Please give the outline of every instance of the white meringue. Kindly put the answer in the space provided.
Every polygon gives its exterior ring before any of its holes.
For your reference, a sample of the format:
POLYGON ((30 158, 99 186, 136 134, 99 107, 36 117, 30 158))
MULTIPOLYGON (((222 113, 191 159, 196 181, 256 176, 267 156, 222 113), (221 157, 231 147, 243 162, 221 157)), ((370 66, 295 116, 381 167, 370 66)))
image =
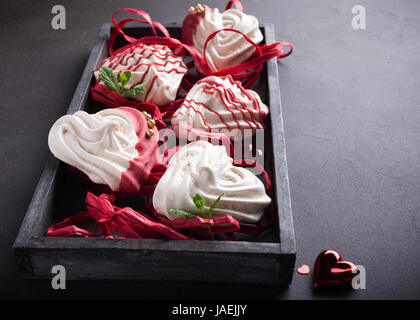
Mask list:
MULTIPOLYGON (((253 42, 258 43, 264 39, 259 27, 258 19, 254 16, 246 14, 236 9, 229 9, 221 13, 217 8, 213 9, 206 7, 204 15, 199 23, 196 27, 196 31, 193 36, 193 45, 199 52, 203 54, 205 43, 210 34, 218 30, 228 28, 240 31, 249 37, 253 42)), ((209 65, 213 71, 219 71, 246 61, 253 53, 255 49, 241 34, 230 31, 220 31, 208 44, 206 50, 206 57, 209 65)))
POLYGON ((209 76, 197 82, 191 89, 178 109, 174 114, 172 118, 172 126, 181 123, 186 124, 196 129, 209 132, 221 131, 221 133, 230 134, 234 139, 240 136, 238 130, 251 129, 263 129, 266 116, 269 111, 268 107, 262 102, 258 94, 251 90, 244 89, 239 81, 234 81, 231 76, 221 77, 213 76, 209 76))
POLYGON ((124 88, 128 90, 133 88, 142 86, 146 88, 146 92, 137 96, 132 96, 132 98, 138 101, 152 102, 158 105, 163 105, 174 101, 183 77, 187 71, 186 67, 181 56, 175 55, 167 46, 161 45, 149 45, 139 44, 106 59, 102 63, 94 72, 94 77, 98 80, 100 67, 112 68, 115 74, 127 71, 131 71, 131 77, 124 88))
POLYGON ((51 151, 57 158, 77 168, 87 175, 94 182, 100 184, 106 184, 110 186, 113 191, 118 190, 120 184, 122 172, 126 171, 130 165, 130 161, 138 157, 138 152, 135 147, 138 142, 138 138, 136 134, 136 127, 133 123, 131 117, 126 113, 118 109, 106 109, 91 115, 83 111, 79 111, 71 115, 67 115, 63 116, 56 121, 50 130, 48 138, 48 144, 51 151))
POLYGON ((228 156, 223 146, 215 146, 205 141, 197 141, 186 145, 179 149, 171 158, 166 171, 160 180, 154 192, 153 199, 153 206, 158 213, 172 220, 181 217, 173 213, 168 213, 169 209, 180 209, 201 215, 200 210, 195 207, 192 198, 194 194, 199 194, 206 200, 205 212, 208 212, 209 206, 216 200, 219 195, 224 194, 213 213, 213 217, 218 217, 229 214, 240 222, 255 223, 260 220, 266 207, 270 204, 271 199, 266 195, 264 185, 254 174, 247 170, 233 165, 233 159, 228 156))

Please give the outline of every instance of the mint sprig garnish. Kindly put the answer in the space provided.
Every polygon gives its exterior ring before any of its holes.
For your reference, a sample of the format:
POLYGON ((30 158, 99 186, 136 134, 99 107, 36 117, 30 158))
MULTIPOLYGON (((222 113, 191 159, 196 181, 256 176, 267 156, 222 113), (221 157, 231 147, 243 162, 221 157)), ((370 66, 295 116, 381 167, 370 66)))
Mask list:
POLYGON ((205 201, 203 197, 199 194, 195 194, 193 197, 193 201, 195 205, 199 210, 200 208, 201 214, 202 212, 203 217, 206 217, 206 215, 204 211, 205 201))
POLYGON ((117 78, 111 69, 105 67, 101 67, 99 71, 99 75, 100 79, 104 82, 105 86, 110 90, 115 91, 119 93, 120 91, 120 86, 117 78))
POLYGON ((193 218, 197 216, 196 214, 192 213, 179 209, 170 209, 169 211, 170 213, 174 213, 180 216, 186 217, 189 218, 193 218))
POLYGON ((208 214, 209 218, 212 218, 213 214, 213 210, 214 210, 221 199, 224 195, 224 193, 222 193, 211 205, 209 209, 208 214))
POLYGON ((127 98, 131 96, 136 96, 138 95, 146 92, 146 89, 143 87, 136 87, 134 88, 129 90, 122 93, 120 94, 124 97, 127 98))
POLYGON ((109 90, 114 91, 121 95, 122 97, 127 98, 141 94, 146 92, 146 89, 143 87, 136 87, 132 89, 128 90, 124 89, 125 85, 127 84, 131 77, 131 72, 127 71, 123 73, 119 73, 118 78, 114 73, 112 69, 105 67, 101 67, 99 70, 99 76, 103 83, 109 90))
POLYGON ((131 77, 131 72, 129 71, 124 72, 126 73, 120 73, 119 76, 119 80, 122 88, 124 88, 124 87, 128 82, 131 77))
MULTIPOLYGON (((196 207, 200 210, 203 217, 208 219, 213 217, 213 212, 216 207, 224 195, 224 193, 222 193, 210 206, 208 213, 206 214, 204 210, 205 204, 205 199, 199 194, 195 194, 192 199, 196 207)), ((170 209, 169 212, 172 213, 176 214, 180 216, 189 218, 193 218, 197 216, 197 214, 192 213, 179 209, 170 209)), ((215 239, 210 226, 207 226, 210 235, 213 241, 215 239)))

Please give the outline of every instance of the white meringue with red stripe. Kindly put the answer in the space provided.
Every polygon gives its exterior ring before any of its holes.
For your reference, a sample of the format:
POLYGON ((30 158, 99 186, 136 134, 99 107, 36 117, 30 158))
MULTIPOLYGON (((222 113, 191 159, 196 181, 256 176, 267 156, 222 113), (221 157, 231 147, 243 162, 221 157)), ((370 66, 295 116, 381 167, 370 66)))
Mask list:
POLYGON ((89 114, 81 110, 71 115, 64 115, 56 121, 50 130, 48 138, 48 144, 51 151, 57 158, 85 173, 94 183, 107 185, 114 191, 136 192, 147 181, 151 170, 157 162, 158 143, 158 133, 156 127, 152 128, 154 135, 146 135, 149 128, 147 120, 141 112, 133 108, 121 107, 122 108, 105 109, 95 114, 89 114))
MULTIPOLYGON (((204 12, 199 12, 196 10, 191 11, 184 20, 182 34, 183 42, 194 47, 203 55, 204 50, 204 46, 207 39, 213 32, 223 29, 234 29, 240 31, 251 39, 255 43, 259 43, 264 39, 259 27, 258 19, 254 16, 246 14, 239 10, 235 9, 229 9, 221 12, 216 8, 211 8, 204 6, 204 12)), ((206 50, 206 55, 207 61, 212 71, 219 71, 245 62, 255 51, 255 47, 248 42, 241 34, 230 31, 220 31, 208 44, 206 50)))
POLYGON ((166 46, 162 45, 152 45, 138 44, 104 60, 98 68, 93 73, 98 80, 100 67, 106 67, 112 69, 116 75, 127 71, 131 71, 131 78, 125 86, 126 90, 132 89, 136 87, 146 87, 146 92, 139 95, 130 97, 138 101, 152 102, 158 105, 163 105, 174 101, 183 77, 187 73, 187 68, 183 61, 183 57, 177 55, 166 46))
POLYGON ((220 195, 224 194, 213 213, 213 217, 219 217, 225 215, 230 215, 240 222, 255 223, 261 219, 265 209, 271 202, 270 197, 266 194, 264 186, 261 180, 251 172, 244 168, 234 166, 232 158, 228 156, 225 147, 211 144, 205 141, 195 141, 184 146, 175 153, 170 160, 166 171, 157 184, 153 197, 153 206, 158 213, 172 220, 182 217, 168 211, 172 209, 181 209, 201 216, 201 210, 196 208, 192 199, 194 194, 199 194, 206 200, 204 209, 207 213, 210 206, 220 195))
POLYGON ((233 80, 231 76, 220 77, 214 76, 209 76, 197 82, 188 93, 183 102, 174 114, 172 118, 172 125, 181 124, 186 124, 198 130, 209 132, 219 132, 232 135, 235 139, 235 132, 241 131, 245 129, 263 129, 266 116, 269 111, 268 107, 262 102, 258 94, 251 90, 247 90, 243 88, 240 82, 233 80))

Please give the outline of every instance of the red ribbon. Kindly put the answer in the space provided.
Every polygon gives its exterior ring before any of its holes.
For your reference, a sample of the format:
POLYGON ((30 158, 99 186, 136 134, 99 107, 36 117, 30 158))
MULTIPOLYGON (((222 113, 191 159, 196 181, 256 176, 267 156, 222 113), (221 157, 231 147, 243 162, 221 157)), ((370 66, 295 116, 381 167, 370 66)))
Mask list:
POLYGON ((225 234, 241 230, 240 229, 240 225, 238 221, 231 216, 227 215, 216 218, 204 218, 197 216, 193 218, 180 218, 173 220, 169 220, 168 218, 161 215, 153 208, 151 201, 151 197, 147 197, 146 202, 147 208, 153 213, 156 218, 169 227, 176 229, 183 229, 191 231, 195 233, 205 234, 208 235, 209 233, 208 229, 204 228, 208 226, 211 227, 211 232, 214 234, 225 234))
MULTIPOLYGON (((203 73, 205 77, 212 75, 221 76, 231 74, 234 80, 241 80, 243 81, 249 78, 248 82, 243 85, 244 88, 249 89, 252 85, 258 78, 262 70, 262 63, 255 65, 256 69, 255 71, 251 71, 245 74, 242 73, 254 67, 247 68, 243 67, 243 63, 220 71, 213 72, 213 71, 208 72, 204 71, 203 73)), ((214 32, 208 37, 204 45, 203 51, 204 63, 208 66, 206 52, 207 46, 210 40, 214 38, 218 33, 222 31, 226 31, 235 32, 241 34, 251 45, 255 47, 255 51, 260 57, 262 56, 262 52, 259 46, 252 41, 249 37, 240 31, 234 29, 224 28, 226 29, 221 29, 214 32)))
MULTIPOLYGON (((164 143, 164 150, 160 158, 160 162, 152 170, 147 184, 141 187, 138 193, 132 194, 111 191, 108 187, 97 185, 88 192, 86 196, 87 211, 75 214, 59 223, 49 227, 47 235, 53 237, 68 237, 72 236, 117 238, 113 233, 121 234, 123 238, 147 239, 166 238, 176 240, 190 240, 196 238, 187 236, 178 231, 182 230, 190 233, 209 235, 207 227, 211 227, 212 234, 223 234, 229 239, 233 238, 233 232, 240 232, 252 234, 258 234, 267 229, 274 221, 272 206, 268 209, 272 218, 263 225, 257 225, 241 224, 230 215, 209 219, 203 218, 198 216, 193 218, 182 218, 171 220, 160 215, 153 207, 151 200, 155 187, 166 170, 168 160, 179 147, 168 148, 164 143), (145 196, 147 208, 153 214, 154 218, 141 211, 136 211, 128 207, 122 208, 112 205, 115 200, 125 198, 129 196, 145 196), (93 232, 80 228, 76 224, 90 220, 95 220, 100 232, 93 232), (93 194, 100 194, 98 197, 93 194)), ((217 140, 228 149, 228 153, 232 155, 234 150, 229 138, 223 134, 203 132, 190 127, 184 124, 179 124, 175 126, 183 126, 187 132, 212 141, 217 140)), ((243 167, 255 166, 263 173, 266 183, 266 193, 270 195, 272 186, 268 175, 264 168, 255 161, 248 159, 234 160, 235 165, 243 167)), ((165 135, 174 130, 174 125, 159 137, 164 142, 165 135)))
POLYGON ((238 0, 230 0, 229 2, 228 0, 227 6, 226 4, 225 10, 231 9, 233 6, 234 4, 238 10, 242 12, 243 10, 243 8, 241 2, 238 0))
MULTIPOLYGON (((200 53, 193 47, 183 43, 179 40, 174 38, 169 38, 154 36, 147 36, 149 37, 144 37, 137 39, 133 42, 114 51, 114 54, 117 54, 125 50, 137 45, 142 44, 150 45, 151 44, 163 45, 167 46, 172 49, 176 54, 180 56, 184 56, 186 50, 190 54, 196 63, 198 63, 200 69, 204 70, 204 72, 211 73, 211 69, 205 61, 200 53)), ((113 46, 113 43, 109 43, 110 46, 113 46)))
MULTIPOLYGON (((158 214, 152 206, 151 199, 156 185, 166 169, 166 162, 179 147, 168 148, 164 140, 166 134, 162 134, 161 139, 164 145, 164 151, 160 157, 160 161, 152 171, 147 184, 143 186, 135 196, 145 196, 148 210, 154 213, 152 217, 140 211, 136 211, 130 208, 119 208, 111 204, 118 198, 123 198, 131 195, 117 192, 113 193, 108 189, 102 186, 97 188, 102 194, 95 196, 92 192, 88 192, 86 197, 87 211, 76 214, 55 225, 49 227, 47 235, 54 237, 67 237, 72 236, 116 238, 113 233, 119 234, 126 238, 165 238, 177 240, 196 239, 182 234, 178 230, 209 235, 206 226, 210 226, 213 234, 224 234, 230 239, 234 238, 233 232, 237 231, 253 234, 258 234, 267 229, 273 222, 275 218, 272 204, 268 209, 270 214, 269 221, 262 225, 239 224, 232 216, 228 215, 213 219, 206 219, 200 217, 170 220, 158 214), (76 226, 76 224, 88 220, 95 220, 101 231, 94 233, 76 226)), ((289 56, 293 50, 292 43, 284 42, 260 46, 240 31, 233 29, 224 29, 213 32, 205 42, 204 51, 204 57, 194 48, 170 37, 169 33, 163 25, 152 20, 148 14, 141 10, 127 8, 117 10, 112 17, 115 28, 111 34, 109 41, 109 51, 110 55, 116 54, 132 46, 143 44, 155 44, 166 45, 179 55, 184 56, 187 50, 194 60, 188 64, 188 68, 193 68, 195 63, 200 72, 199 77, 205 77, 211 75, 221 76, 231 74, 234 79, 244 82, 244 88, 250 88, 260 75, 263 63, 273 58, 278 59, 289 56), (205 54, 208 42, 215 37, 217 33, 223 31, 240 33, 255 49, 254 54, 244 63, 216 72, 211 71, 205 54), (131 22, 147 23, 151 26, 154 36, 136 39, 125 34, 122 27, 131 22), (114 16, 123 11, 134 13, 145 19, 124 19, 117 23, 114 16), (114 44, 119 33, 129 44, 114 51, 114 44), (157 36, 156 28, 162 32, 164 37, 157 36), (284 46, 289 47, 288 51, 283 51, 284 46)), ((124 98, 117 93, 106 88, 103 84, 97 83, 91 90, 92 99, 111 107, 129 106, 147 112, 153 116, 159 129, 165 128, 164 118, 171 117, 183 99, 179 99, 165 106, 158 106, 152 103, 135 101, 124 98)), ((192 133, 203 138, 213 139, 217 138, 227 148, 230 155, 234 152, 230 139, 225 135, 200 131, 183 124, 188 133, 192 133)), ((266 193, 270 195, 272 186, 268 174, 256 161, 247 159, 234 160, 235 165, 244 167, 255 166, 263 173, 266 183, 266 193)), ((200 79, 187 73, 184 77, 182 85, 187 91, 200 79)), ((226 6, 225 11, 235 6, 242 12, 242 6, 239 0, 230 0, 226 6)), ((169 133, 175 126, 168 129, 169 133)))
POLYGON ((136 41, 137 39, 129 36, 124 33, 123 28, 126 24, 133 22, 148 23, 151 27, 155 37, 157 37, 157 33, 155 29, 155 26, 163 33, 165 37, 170 38, 169 32, 167 30, 163 25, 158 22, 153 21, 149 15, 145 12, 141 10, 130 8, 124 8, 116 11, 112 16, 112 21, 115 26, 115 30, 111 34, 109 41, 109 54, 114 55, 113 48, 117 35, 121 34, 127 42, 131 43, 136 41), (131 18, 122 20, 118 23, 116 22, 115 17, 118 13, 124 11, 134 13, 144 18, 146 20, 135 19, 131 18))
MULTIPOLYGON (((181 85, 185 90, 189 91, 194 84, 198 79, 212 75, 221 76, 230 74, 234 79, 242 82, 244 87, 248 89, 253 85, 260 75, 262 71, 262 64, 274 58, 279 59, 289 56, 293 51, 293 45, 285 41, 261 46, 255 43, 246 35, 238 30, 228 28, 215 31, 208 38, 205 43, 203 56, 193 47, 183 43, 179 40, 171 37, 166 28, 158 22, 152 20, 150 16, 145 12, 141 10, 129 8, 124 8, 116 11, 112 16, 112 21, 116 27, 111 34, 108 45, 110 56, 119 53, 133 46, 144 44, 148 45, 153 44, 165 45, 172 49, 177 55, 184 56, 186 50, 190 54, 194 62, 188 64, 189 70, 197 66, 198 72, 198 77, 194 76, 190 73, 186 74, 183 79, 181 85), (215 72, 213 72, 207 62, 206 49, 209 42, 221 31, 234 32, 241 34, 251 45, 255 47, 255 51, 251 57, 243 63, 215 72), (129 36, 123 31, 123 27, 127 24, 132 22, 148 23, 151 26, 154 36, 144 37, 137 39, 129 36), (124 19, 119 22, 116 21, 115 16, 119 13, 124 11, 136 14, 144 19, 133 19, 135 18, 124 19), (120 33, 129 44, 114 51, 115 42, 118 35, 120 33), (164 38, 157 35, 156 28, 163 32, 164 38), (290 50, 284 51, 283 47, 288 47, 290 50)), ((155 106, 162 112, 169 112, 164 117, 170 117, 182 101, 181 98, 171 104, 163 106, 155 106)), ((230 0, 227 4, 225 10, 229 9, 235 6, 242 12, 243 8, 239 0, 230 0)), ((107 88, 98 89, 98 84, 94 86, 93 91, 100 90, 102 95, 104 95, 110 100, 115 101, 115 94, 106 94, 107 88)), ((123 99, 123 105, 129 105, 129 99, 123 99)), ((99 96, 92 94, 93 98, 95 99, 99 96)))
POLYGON ((158 129, 166 128, 166 125, 163 120, 165 118, 170 118, 173 114, 178 108, 181 103, 182 103, 183 99, 179 99, 172 102, 166 105, 158 107, 156 104, 148 102, 140 102, 124 98, 120 95, 114 91, 109 90, 106 86, 100 83, 96 83, 96 85, 91 88, 91 97, 93 100, 112 108, 117 108, 122 106, 126 106, 131 107, 137 109, 141 111, 145 111, 151 115, 155 121, 158 129), (163 112, 160 110, 165 110, 163 112))
POLYGON ((75 235, 86 237, 98 237, 103 235, 106 238, 120 238, 112 234, 112 232, 123 235, 124 238, 142 239, 159 238, 165 237, 169 239, 178 240, 188 240, 192 239, 159 222, 154 221, 141 211, 136 211, 128 207, 123 208, 119 208, 111 204, 115 201, 115 197, 106 194, 102 194, 98 197, 88 191, 86 198, 87 212, 78 213, 55 225, 49 227, 47 235, 51 237, 67 237, 75 235), (88 220, 96 220, 97 224, 101 231, 96 233, 91 232, 74 225, 78 223, 88 220))

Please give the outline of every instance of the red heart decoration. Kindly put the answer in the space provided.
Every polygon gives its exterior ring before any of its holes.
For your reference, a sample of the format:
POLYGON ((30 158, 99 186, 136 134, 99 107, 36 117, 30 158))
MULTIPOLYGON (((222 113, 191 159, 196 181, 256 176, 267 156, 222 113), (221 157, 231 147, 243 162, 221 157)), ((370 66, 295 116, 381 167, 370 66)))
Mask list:
POLYGON ((310 269, 309 266, 304 264, 305 265, 303 265, 297 269, 297 272, 302 275, 306 275, 310 273, 310 269))
POLYGON ((333 250, 325 250, 319 254, 315 262, 314 269, 314 273, 313 284, 315 288, 322 287, 332 286, 345 285, 349 284, 355 275, 356 276, 359 272, 359 271, 354 263, 347 261, 342 261, 341 257, 339 253, 333 250))

